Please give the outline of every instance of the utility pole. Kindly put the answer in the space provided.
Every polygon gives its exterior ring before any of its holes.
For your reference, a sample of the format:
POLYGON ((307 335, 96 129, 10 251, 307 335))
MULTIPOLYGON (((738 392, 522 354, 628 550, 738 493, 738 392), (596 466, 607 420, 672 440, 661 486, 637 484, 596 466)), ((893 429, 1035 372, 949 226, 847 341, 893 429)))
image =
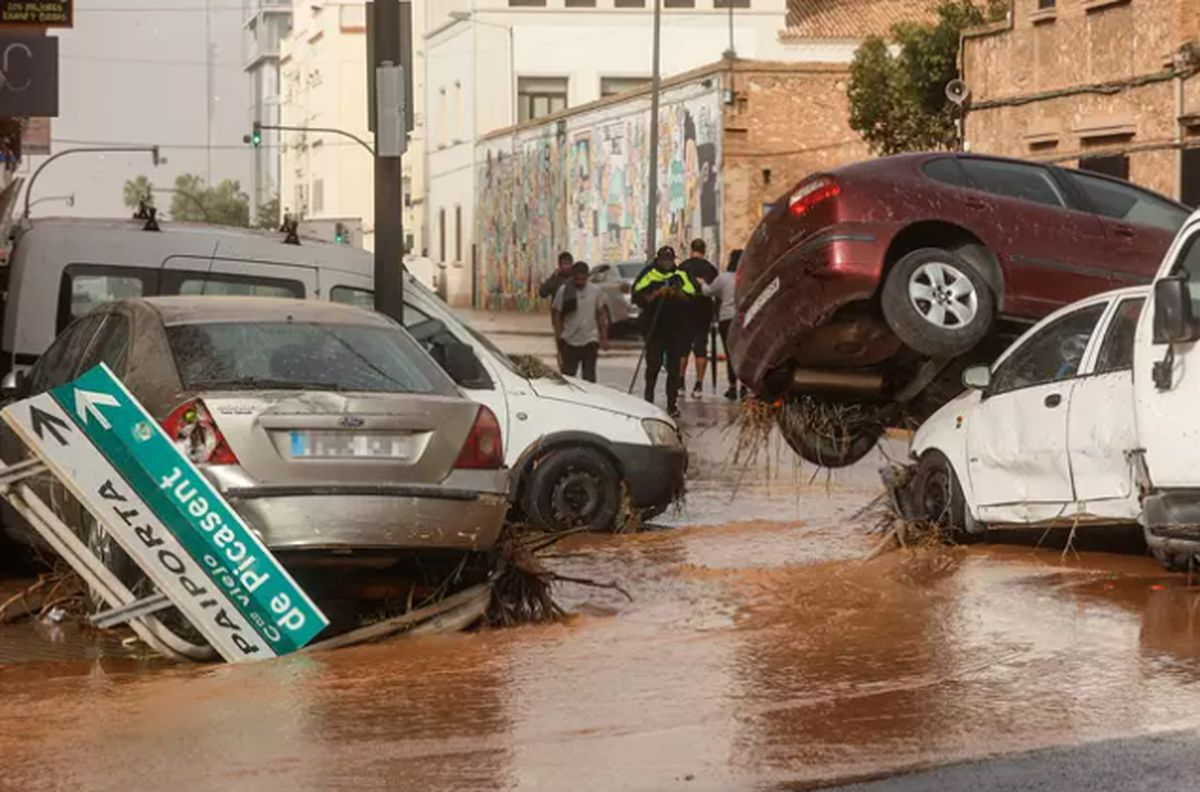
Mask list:
POLYGON ((661 0, 655 0, 653 18, 653 51, 651 103, 649 133, 650 140, 648 182, 646 238, 646 256, 648 261, 653 261, 657 250, 656 225, 658 194, 659 101, 660 87, 660 54, 661 0))
POLYGON ((410 35, 409 29, 401 30, 401 12, 399 0, 374 0, 374 12, 369 18, 372 24, 368 34, 372 37, 375 80, 374 84, 376 116, 374 126, 375 139, 374 210, 375 241, 374 260, 374 294, 375 310, 401 322, 403 318, 403 197, 401 159, 405 133, 403 104, 408 104, 408 97, 399 96, 404 81, 394 73, 401 65, 401 37, 410 35))

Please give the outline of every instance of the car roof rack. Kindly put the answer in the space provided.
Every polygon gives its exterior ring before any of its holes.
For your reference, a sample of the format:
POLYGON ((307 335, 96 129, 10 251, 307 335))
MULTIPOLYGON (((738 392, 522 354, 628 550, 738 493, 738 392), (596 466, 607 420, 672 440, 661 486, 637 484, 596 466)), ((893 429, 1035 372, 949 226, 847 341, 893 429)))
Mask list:
POLYGON ((293 217, 289 215, 284 218, 279 230, 285 234, 284 244, 299 245, 301 244, 298 232, 298 221, 293 217))
POLYGON ((144 198, 139 201, 137 211, 133 214, 133 219, 146 221, 143 227, 143 231, 160 231, 161 229, 156 220, 157 209, 144 198))

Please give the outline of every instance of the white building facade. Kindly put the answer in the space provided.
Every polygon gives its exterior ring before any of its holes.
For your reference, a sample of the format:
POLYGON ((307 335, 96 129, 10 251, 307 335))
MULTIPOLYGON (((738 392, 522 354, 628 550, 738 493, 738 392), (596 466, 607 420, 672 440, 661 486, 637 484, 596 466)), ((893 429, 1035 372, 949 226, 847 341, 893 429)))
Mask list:
MULTIPOLYGON (((366 12, 363 3, 298 0, 292 6, 292 30, 280 45, 280 68, 282 83, 281 124, 311 130, 322 127, 346 131, 373 146, 374 137, 368 125, 366 12)), ((281 133, 281 205, 284 212, 293 214, 320 236, 329 236, 322 231, 341 223, 351 230, 349 242, 374 249, 374 167, 371 152, 353 140, 337 133, 313 131, 288 131, 281 133)), ((404 163, 405 196, 404 218, 406 247, 418 254, 422 248, 420 206, 423 158, 419 127, 411 137, 404 163)), ((420 48, 414 49, 414 86, 420 86, 422 58, 420 48)), ((424 2, 415 2, 412 9, 414 28, 423 24, 424 2)), ((423 96, 415 88, 414 125, 420 125, 423 96)))
MULTIPOLYGON (((425 206, 429 257, 443 270, 448 300, 456 304, 470 304, 476 292, 474 259, 478 256, 474 213, 477 175, 481 166, 478 140, 488 133, 621 92, 648 81, 652 70, 652 0, 463 0, 426 0, 424 137, 426 172, 425 206)), ((666 78, 719 60, 731 47, 739 58, 847 62, 852 56, 856 41, 789 42, 781 39, 787 16, 786 0, 663 0, 661 39, 661 72, 666 78)))
MULTIPOLYGON (((291 29, 292 0, 243 0, 243 49, 244 67, 249 83, 249 104, 246 128, 248 133, 255 121, 270 127, 281 124, 280 107, 280 75, 279 56, 280 44, 291 29)), ((257 219, 262 209, 280 196, 280 141, 278 132, 267 130, 263 132, 261 145, 252 152, 253 161, 250 190, 252 213, 257 219)))

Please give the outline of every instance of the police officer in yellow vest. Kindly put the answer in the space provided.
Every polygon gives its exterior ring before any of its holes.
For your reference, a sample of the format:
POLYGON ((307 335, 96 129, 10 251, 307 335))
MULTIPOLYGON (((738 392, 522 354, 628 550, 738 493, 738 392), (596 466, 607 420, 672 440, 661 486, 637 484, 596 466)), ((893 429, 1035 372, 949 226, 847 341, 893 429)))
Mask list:
POLYGON ((665 363, 667 372, 667 410, 673 417, 678 415, 677 399, 681 386, 681 360, 690 347, 694 328, 689 303, 699 295, 700 289, 685 272, 676 268, 676 256, 673 247, 666 246, 659 249, 654 262, 641 271, 634 281, 632 298, 641 310, 642 329, 645 340, 646 369, 645 374, 645 399, 653 403, 659 373, 665 363))

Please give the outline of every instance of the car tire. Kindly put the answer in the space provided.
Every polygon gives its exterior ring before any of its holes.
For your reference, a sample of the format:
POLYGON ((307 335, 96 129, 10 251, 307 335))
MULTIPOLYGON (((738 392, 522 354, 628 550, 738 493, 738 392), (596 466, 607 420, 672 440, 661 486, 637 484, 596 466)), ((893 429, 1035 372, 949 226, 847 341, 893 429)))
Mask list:
POLYGON ((887 425, 882 413, 869 411, 832 431, 816 422, 806 419, 806 415, 816 402, 809 401, 807 405, 803 402, 789 402, 777 412, 776 423, 785 441, 803 460, 820 467, 831 468, 847 467, 859 461, 874 449, 887 425))
POLYGON ((554 532, 571 530, 608 531, 613 529, 621 507, 621 479, 612 463, 597 450, 576 447, 552 450, 536 461, 528 476, 523 505, 528 522, 539 529, 554 532))
POLYGON ((928 451, 920 459, 910 488, 911 502, 914 512, 914 518, 929 526, 936 528, 944 540, 956 543, 968 543, 980 539, 979 534, 969 531, 969 519, 964 495, 959 480, 949 460, 940 451, 928 451))
POLYGON ((1165 570, 1177 573, 1185 573, 1189 571, 1189 565, 1190 557, 1185 553, 1169 552, 1162 548, 1151 547, 1151 553, 1165 570))
POLYGON ((882 288, 881 305, 885 320, 899 339, 911 349, 934 358, 951 358, 964 353, 976 346, 989 332, 995 313, 995 297, 984 279, 966 259, 955 251, 933 248, 922 248, 906 254, 891 269, 882 288))

